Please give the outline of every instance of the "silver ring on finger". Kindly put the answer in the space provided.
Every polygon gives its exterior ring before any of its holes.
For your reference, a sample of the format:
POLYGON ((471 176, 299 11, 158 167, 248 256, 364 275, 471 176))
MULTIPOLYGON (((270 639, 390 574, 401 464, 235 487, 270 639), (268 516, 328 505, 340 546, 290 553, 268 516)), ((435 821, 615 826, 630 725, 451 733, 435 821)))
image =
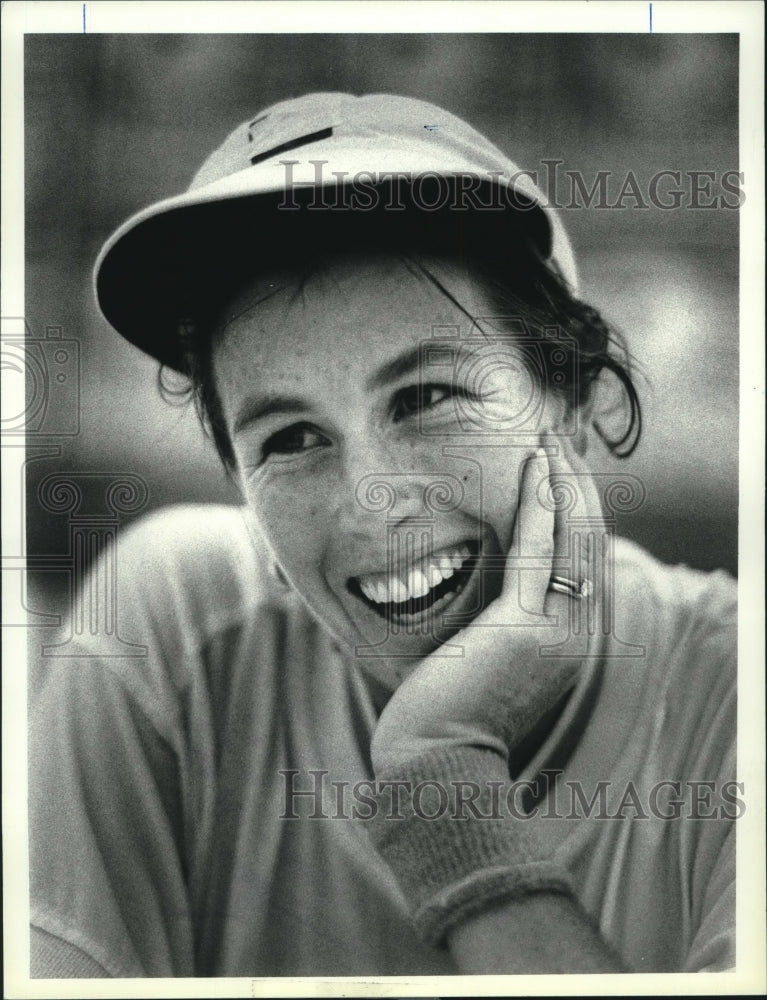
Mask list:
POLYGON ((556 592, 561 593, 575 600, 582 600, 590 596, 593 590, 593 586, 590 580, 584 578, 579 582, 560 576, 554 575, 550 578, 549 589, 556 592))

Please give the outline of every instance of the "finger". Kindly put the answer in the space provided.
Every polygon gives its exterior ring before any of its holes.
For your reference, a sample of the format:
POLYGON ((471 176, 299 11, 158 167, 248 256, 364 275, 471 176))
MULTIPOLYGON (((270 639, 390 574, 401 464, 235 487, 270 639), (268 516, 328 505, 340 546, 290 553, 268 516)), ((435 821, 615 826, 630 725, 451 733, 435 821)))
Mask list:
POLYGON ((551 573, 554 550, 554 511, 547 505, 541 503, 540 496, 545 491, 550 469, 545 451, 541 448, 526 462, 521 483, 512 541, 504 576, 503 594, 510 596, 512 592, 518 597, 520 608, 529 613, 542 614, 551 573))
POLYGON ((571 626, 577 632, 583 631, 593 635, 598 630, 601 605, 601 592, 604 558, 605 528, 597 490, 591 475, 560 438, 556 454, 550 456, 552 471, 552 498, 555 502, 555 551, 552 572, 580 584, 587 580, 590 591, 590 595, 570 606, 571 626))

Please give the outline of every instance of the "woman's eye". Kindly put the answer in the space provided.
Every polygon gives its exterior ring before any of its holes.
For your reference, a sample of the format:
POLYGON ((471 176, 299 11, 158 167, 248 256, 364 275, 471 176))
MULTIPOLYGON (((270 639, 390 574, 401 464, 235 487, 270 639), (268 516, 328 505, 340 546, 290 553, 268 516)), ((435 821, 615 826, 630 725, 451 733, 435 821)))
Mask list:
POLYGON ((328 444, 328 440, 315 429, 308 425, 297 424, 281 430, 270 436, 264 444, 262 450, 264 460, 271 455, 295 455, 328 444))
POLYGON ((412 386, 402 390, 397 396, 394 409, 394 420, 399 420, 431 408, 448 399, 452 399, 453 393, 452 387, 448 385, 427 384, 412 386))

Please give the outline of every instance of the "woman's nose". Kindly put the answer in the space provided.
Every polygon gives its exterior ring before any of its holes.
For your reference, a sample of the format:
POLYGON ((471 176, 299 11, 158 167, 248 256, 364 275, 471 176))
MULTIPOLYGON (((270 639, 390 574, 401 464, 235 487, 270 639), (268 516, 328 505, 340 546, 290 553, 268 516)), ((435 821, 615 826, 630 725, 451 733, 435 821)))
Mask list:
POLYGON ((371 523, 400 522, 414 518, 431 520, 436 513, 444 512, 460 504, 461 481, 439 468, 431 468, 425 456, 420 456, 413 450, 397 455, 383 445, 378 444, 358 451, 350 449, 347 454, 339 487, 338 513, 347 527, 352 526, 362 530, 370 530, 371 523))
POLYGON ((381 436, 371 434, 359 439, 348 438, 345 444, 336 497, 338 514, 346 520, 368 522, 372 517, 380 520, 382 515, 389 518, 419 514, 423 507, 424 481, 428 474, 425 469, 420 469, 417 458, 410 448, 406 457, 389 445, 381 436))
POLYGON ((405 472, 390 472, 386 474, 372 473, 364 476, 357 481, 354 492, 357 504, 364 509, 378 512, 384 511, 392 517, 424 513, 424 500, 428 476, 405 472))

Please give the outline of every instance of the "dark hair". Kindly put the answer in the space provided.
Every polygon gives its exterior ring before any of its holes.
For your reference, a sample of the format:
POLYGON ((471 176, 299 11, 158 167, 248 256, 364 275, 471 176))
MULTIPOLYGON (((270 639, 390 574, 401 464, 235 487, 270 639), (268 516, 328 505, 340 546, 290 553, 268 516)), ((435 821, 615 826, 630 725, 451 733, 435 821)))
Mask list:
POLYGON ((218 279, 215 294, 184 328, 184 361, 181 376, 164 367, 159 372, 160 392, 169 400, 193 401, 204 428, 212 439, 228 473, 235 469, 235 454, 227 430, 213 372, 213 334, 217 306, 262 267, 283 265, 298 275, 302 284, 325 265, 332 254, 354 248, 361 253, 390 251, 439 287, 472 320, 471 314, 435 276, 426 260, 439 259, 459 264, 482 282, 498 315, 504 317, 512 343, 519 323, 536 342, 537 364, 532 367, 548 379, 548 387, 562 397, 571 408, 581 408, 591 400, 598 378, 608 372, 618 381, 627 413, 623 430, 612 436, 598 417, 591 420, 594 429, 612 453, 623 458, 633 453, 639 441, 642 427, 641 406, 632 375, 634 363, 621 336, 607 324, 598 311, 573 295, 563 278, 542 256, 525 228, 509 232, 509 221, 451 213, 433 213, 425 227, 414 211, 397 216, 352 212, 333 216, 332 226, 317 225, 317 219, 292 215, 282 219, 279 233, 263 252, 241 247, 227 259, 225 283, 218 279))
POLYGON ((580 409, 591 401, 600 377, 609 374, 615 378, 621 391, 625 417, 622 430, 615 434, 608 432, 604 422, 614 413, 614 406, 592 417, 592 426, 609 451, 620 458, 628 457, 637 448, 642 432, 642 408, 634 382, 634 372, 639 367, 629 352, 623 336, 608 324, 597 309, 574 296, 557 272, 540 261, 525 276, 524 298, 517 289, 490 273, 486 277, 486 285, 503 316, 519 315, 527 334, 531 334, 541 363, 531 365, 534 371, 546 373, 548 388, 563 398, 570 409, 580 409))
POLYGON ((161 396, 168 402, 186 404, 192 400, 204 431, 212 440, 228 475, 232 474, 236 466, 236 457, 225 421, 213 371, 212 358, 212 337, 207 329, 191 323, 184 334, 187 347, 184 354, 185 370, 182 374, 162 364, 157 375, 161 396))

